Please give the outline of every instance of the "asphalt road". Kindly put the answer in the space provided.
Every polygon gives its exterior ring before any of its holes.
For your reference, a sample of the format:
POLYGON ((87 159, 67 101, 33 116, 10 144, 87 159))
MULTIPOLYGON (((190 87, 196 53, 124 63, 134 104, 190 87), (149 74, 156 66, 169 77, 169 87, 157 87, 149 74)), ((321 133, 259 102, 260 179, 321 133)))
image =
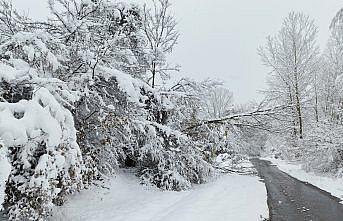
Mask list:
POLYGON ((339 199, 320 189, 309 184, 300 181, 292 177, 281 171, 275 166, 268 161, 257 159, 253 159, 252 162, 258 171, 259 175, 265 182, 268 194, 268 204, 270 212, 270 221, 343 221, 343 205, 339 203, 339 199))

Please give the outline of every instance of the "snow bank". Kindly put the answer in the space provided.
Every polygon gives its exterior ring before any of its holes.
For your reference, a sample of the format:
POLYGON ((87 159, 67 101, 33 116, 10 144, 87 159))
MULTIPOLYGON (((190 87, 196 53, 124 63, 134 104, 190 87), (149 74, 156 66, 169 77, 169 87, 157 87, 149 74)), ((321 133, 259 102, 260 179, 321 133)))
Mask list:
POLYGON ((96 221, 100 220, 105 221, 117 221, 121 220, 140 221, 174 221, 178 220, 187 221, 227 221, 231 220, 248 221, 256 221, 261 220, 260 216, 268 217, 268 212, 266 190, 264 184, 258 181, 257 177, 234 175, 227 175, 220 177, 215 182, 197 186, 192 190, 180 192, 164 192, 151 187, 139 185, 136 177, 125 174, 119 173, 110 183, 109 189, 105 188, 94 188, 84 191, 78 195, 74 195, 67 204, 60 208, 55 209, 52 221, 64 220, 65 221, 96 221))
POLYGON ((321 176, 316 174, 312 172, 307 172, 303 169, 301 165, 286 161, 272 158, 265 158, 265 159, 270 161, 276 165, 279 169, 301 181, 309 183, 315 186, 332 194, 332 195, 337 197, 343 200, 343 188, 342 184, 343 182, 343 178, 336 178, 321 176))

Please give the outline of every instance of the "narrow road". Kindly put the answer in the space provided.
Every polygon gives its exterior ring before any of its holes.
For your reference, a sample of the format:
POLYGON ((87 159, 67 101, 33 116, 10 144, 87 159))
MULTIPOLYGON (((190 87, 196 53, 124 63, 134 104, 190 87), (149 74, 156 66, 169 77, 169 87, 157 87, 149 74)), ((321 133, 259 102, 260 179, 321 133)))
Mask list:
POLYGON ((276 166, 270 164, 272 162, 257 159, 253 159, 252 162, 258 171, 259 175, 265 182, 268 194, 268 204, 270 212, 270 220, 273 221, 343 221, 343 205, 339 203, 339 199, 320 189, 309 184, 300 181, 279 170, 276 166))

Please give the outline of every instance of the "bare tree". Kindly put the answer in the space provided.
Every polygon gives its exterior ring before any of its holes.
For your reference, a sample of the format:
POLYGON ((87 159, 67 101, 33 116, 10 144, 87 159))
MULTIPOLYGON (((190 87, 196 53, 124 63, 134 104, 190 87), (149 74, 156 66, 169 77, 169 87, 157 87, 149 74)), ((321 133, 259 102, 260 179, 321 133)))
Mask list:
POLYGON ((143 11, 143 30, 148 42, 148 47, 150 51, 149 67, 148 68, 152 75, 150 79, 152 81, 151 86, 155 87, 156 76, 159 75, 163 78, 167 78, 169 76, 168 71, 178 71, 178 67, 172 67, 167 63, 166 59, 167 54, 171 53, 174 47, 177 43, 179 37, 179 33, 176 28, 177 23, 170 11, 171 9, 171 5, 169 0, 153 0, 153 8, 149 9, 145 4, 143 11))
POLYGON ((233 108, 233 96, 232 92, 228 89, 222 87, 218 87, 211 90, 206 94, 206 97, 204 101, 204 108, 209 117, 213 119, 217 118, 221 118, 229 114, 229 113, 233 108))
POLYGON ((312 20, 307 16, 301 13, 291 12, 284 21, 281 29, 276 37, 269 37, 266 46, 259 48, 259 54, 261 57, 264 64, 271 69, 270 79, 269 80, 270 90, 268 91, 269 97, 277 103, 286 103, 294 106, 293 115, 293 127, 298 129, 293 131, 298 134, 299 138, 303 138, 304 118, 303 113, 304 103, 308 98, 310 87, 317 67, 315 64, 318 60, 319 48, 316 42, 317 32, 317 28, 312 20))
POLYGON ((29 21, 29 19, 26 15, 22 15, 18 13, 18 12, 14 7, 12 1, 4 0, 0 0, 0 43, 9 38, 16 33, 20 31, 28 31, 29 27, 24 24, 29 21))
MULTIPOLYGON (((335 21, 331 26, 331 35, 328 42, 327 47, 322 57, 321 75, 319 76, 320 86, 320 106, 322 110, 325 119, 331 122, 337 122, 342 121, 342 110, 343 106, 342 87, 343 83, 342 79, 343 69, 343 25, 340 20, 335 21)), ((339 19, 336 16, 335 19, 339 19)))

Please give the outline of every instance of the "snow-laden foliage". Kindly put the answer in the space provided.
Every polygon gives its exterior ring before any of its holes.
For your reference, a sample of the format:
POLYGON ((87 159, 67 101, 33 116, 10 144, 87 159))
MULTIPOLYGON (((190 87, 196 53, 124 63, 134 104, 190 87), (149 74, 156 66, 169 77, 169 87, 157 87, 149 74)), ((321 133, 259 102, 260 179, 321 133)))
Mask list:
MULTIPOLYGON (((11 172, 7 182, 4 209, 11 220, 46 220, 53 205, 63 205, 67 195, 88 187, 95 182, 113 174, 121 167, 133 167, 142 183, 156 186, 164 190, 185 190, 195 184, 203 183, 214 171, 212 164, 218 154, 229 152, 234 155, 242 151, 243 138, 236 140, 238 128, 229 123, 196 126, 204 120, 223 116, 231 112, 231 92, 218 88, 221 83, 209 80, 199 82, 183 79, 171 88, 155 88, 149 85, 150 77, 147 71, 158 73, 167 73, 170 69, 164 59, 176 43, 178 33, 175 28, 176 23, 171 15, 161 18, 166 14, 133 5, 108 1, 60 0, 48 0, 51 17, 45 21, 34 21, 18 14, 10 3, 4 2, 0 4, 0 107, 0 138, 8 152, 8 158, 11 165, 11 172), (171 40, 164 45, 151 45, 152 31, 160 28, 154 21, 168 22, 169 26, 163 32, 164 39, 158 41, 171 40), (206 105, 214 98, 218 99, 218 106, 205 109, 206 105), (220 114, 211 115, 214 109, 220 108, 220 114), (220 97, 216 96, 215 90, 220 91, 220 97), (171 39, 167 34, 172 31, 171 39)), ((168 1, 160 0, 161 10, 167 10, 170 6, 168 1)))
POLYGON ((64 73, 60 78, 67 79, 76 75, 90 71, 92 72, 92 78, 96 74, 95 70, 99 65, 103 65, 123 71, 139 78, 143 79, 147 68, 146 57, 148 56, 146 51, 145 38, 141 27, 142 25, 141 11, 138 6, 121 3, 114 3, 110 1, 85 1, 73 0, 71 5, 69 1, 61 0, 49 0, 49 6, 53 17, 46 22, 42 23, 43 27, 55 36, 56 39, 63 39, 63 47, 67 49, 63 63, 66 67, 68 73, 64 73))
POLYGON ((85 74, 82 79, 77 79, 83 87, 81 99, 75 105, 75 113, 76 127, 78 131, 78 142, 81 148, 84 160, 86 170, 84 172, 84 182, 89 184, 95 179, 102 175, 108 175, 114 172, 119 166, 124 164, 127 155, 133 152, 130 136, 130 125, 135 116, 134 113, 140 109, 139 103, 140 97, 140 88, 135 83, 144 85, 140 80, 136 80, 129 75, 119 71, 103 68, 97 70, 102 72, 102 77, 98 76, 92 79, 91 73, 85 74))
POLYGON ((47 215, 53 204, 62 204, 67 194, 75 192, 82 187, 81 170, 82 162, 80 149, 76 141, 76 132, 72 114, 60 104, 57 100, 41 82, 47 83, 49 79, 43 79, 26 69, 19 69, 28 66, 15 65, 26 63, 22 61, 10 60, 10 62, 1 64, 3 68, 0 73, 2 81, 0 85, 2 90, 0 108, 0 135, 4 145, 8 150, 8 156, 12 169, 6 186, 4 207, 11 219, 18 220, 24 220, 31 216, 33 220, 41 220, 47 215), (9 63, 16 66, 19 70, 11 67, 9 63))
POLYGON ((169 89, 167 94, 174 106, 170 107, 173 114, 170 118, 170 122, 176 127, 180 128, 191 138, 195 145, 205 156, 207 161, 213 163, 217 154, 228 153, 233 155, 244 154, 255 154, 259 152, 256 147, 252 148, 254 142, 251 142, 252 138, 257 138, 261 133, 250 128, 244 128, 245 126, 242 122, 226 120, 220 121, 221 118, 235 113, 244 112, 243 110, 234 110, 232 102, 232 93, 228 90, 223 88, 222 82, 209 79, 201 82, 196 82, 189 79, 182 79, 169 89))
POLYGON ((328 123, 323 123, 314 128, 308 138, 304 142, 303 154, 303 158, 305 169, 309 170, 313 170, 317 172, 324 173, 328 173, 333 175, 342 176, 343 174, 343 150, 342 146, 343 144, 343 140, 341 135, 343 131, 343 125, 336 125, 328 123))
POLYGON ((81 175, 81 155, 80 150, 76 141, 76 133, 72 116, 70 112, 62 107, 46 89, 42 88, 34 92, 33 99, 28 101, 22 100, 17 103, 2 103, 0 106, 1 111, 0 118, 0 133, 5 146, 9 148, 9 160, 12 165, 12 170, 8 181, 6 190, 5 207, 11 219, 25 219, 31 216, 34 220, 44 218, 52 205, 52 203, 59 204, 63 202, 65 195, 73 192, 81 188, 82 184, 81 175))
POLYGON ((237 172, 241 174, 256 174, 257 172, 247 156, 247 155, 225 153, 223 154, 219 154, 216 158, 214 163, 215 167, 222 171, 227 172, 237 172))
POLYGON ((139 150, 137 159, 139 174, 144 183, 151 183, 165 190, 181 190, 188 189, 194 183, 201 183, 205 182, 206 178, 211 175, 212 171, 211 165, 204 161, 203 157, 200 151, 196 149, 194 144, 186 135, 182 134, 178 131, 173 130, 166 126, 157 123, 143 122, 137 122, 139 140, 143 145, 139 150))
POLYGON ((60 47, 59 41, 54 41, 53 37, 48 34, 36 31, 37 32, 19 32, 15 34, 7 41, 1 45, 1 53, 13 58, 14 57, 17 59, 21 59, 28 62, 30 65, 30 67, 40 69, 43 73, 49 71, 56 71, 61 64, 59 63, 58 59, 55 55, 55 53, 62 54, 62 52, 57 50, 53 51, 48 48, 47 44, 49 41, 49 47, 54 49, 60 47))

